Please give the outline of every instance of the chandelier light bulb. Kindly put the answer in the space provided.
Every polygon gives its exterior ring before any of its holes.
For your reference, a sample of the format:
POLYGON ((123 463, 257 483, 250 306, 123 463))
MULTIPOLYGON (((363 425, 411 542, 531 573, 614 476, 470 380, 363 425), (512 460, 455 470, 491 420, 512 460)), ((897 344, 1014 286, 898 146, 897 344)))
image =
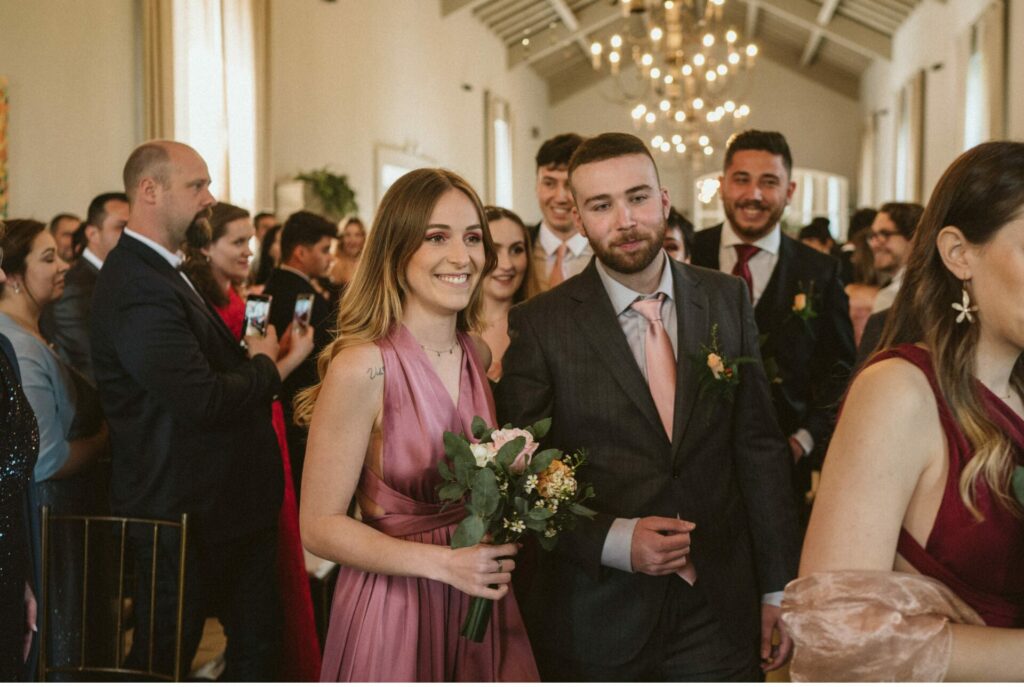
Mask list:
POLYGON ((693 67, 689 64, 685 64, 681 69, 681 73, 685 76, 690 76, 693 72, 693 67))
POLYGON ((746 48, 746 53, 749 57, 753 57, 757 55, 758 49, 755 44, 749 44, 746 48))
POLYGON ((716 72, 721 76, 725 76, 728 72, 728 68, 723 64, 719 64, 716 68, 716 72))
POLYGON ((723 107, 724 111, 731 113, 736 109, 736 105, 733 101, 729 100, 724 103, 723 107))
POLYGON ((660 148, 663 152, 669 152, 671 149, 671 145, 666 141, 662 141, 660 148))
POLYGON ((730 44, 734 43, 738 37, 737 31, 731 29, 726 32, 726 41, 730 44))
POLYGON ((650 37, 652 41, 660 41, 663 36, 663 31, 660 27, 656 26, 651 29, 650 33, 650 37))
POLYGON ((739 54, 735 52, 731 52, 727 58, 729 63, 733 65, 738 65, 741 59, 739 54))
POLYGON ((699 145, 703 147, 704 146, 708 146, 710 142, 709 136, 705 135, 701 135, 698 140, 699 145))
POLYGON ((710 123, 714 123, 718 120, 714 111, 709 111, 711 112, 706 113, 706 120, 710 123))
POLYGON ((641 59, 641 64, 645 67, 650 67, 653 63, 653 56, 649 53, 644 53, 641 59))
POLYGON ((748 105, 743 105, 738 108, 737 112, 740 117, 746 117, 750 113, 750 109, 748 105))
POLYGON ((705 56, 701 53, 697 53, 693 59, 693 64, 698 67, 705 65, 706 60, 705 56))
POLYGON ((667 10, 672 10, 674 7, 674 1, 672 0, 665 0, 664 4, 664 8, 667 10))
POLYGON ((655 67, 651 69, 650 74, 651 78, 655 80, 659 79, 661 76, 661 72, 659 68, 655 67))
POLYGON ((659 104, 659 108, 662 112, 666 112, 670 109, 671 105, 667 99, 663 99, 659 104))
POLYGON ((674 80, 671 74, 666 74, 664 77, 664 83, 667 85, 671 85, 674 81, 674 80))
POLYGON ((611 37, 610 41, 610 45, 614 48, 619 48, 622 46, 623 40, 619 34, 616 34, 611 37))
POLYGON ((681 143, 680 143, 676 145, 676 152, 680 154, 682 154, 686 152, 686 148, 685 144, 681 143))
POLYGON ((682 138, 680 134, 674 134, 671 139, 671 141, 673 145, 677 145, 681 143, 682 142, 682 138))
POLYGON ((530 44, 530 40, 528 37, 524 37, 521 42, 522 46, 527 48, 530 44))
POLYGON ((675 121, 678 122, 683 122, 685 119, 685 113, 681 110, 677 110, 674 116, 675 121))
POLYGON ((618 64, 620 60, 620 55, 617 51, 613 51, 608 55, 609 62, 614 64, 618 64))
POLYGON ((711 0, 712 4, 713 4, 717 6, 721 6, 723 5, 725 0, 711 0))
POLYGON ((715 38, 713 34, 707 32, 702 39, 702 43, 705 47, 709 47, 713 46, 715 42, 715 38))
POLYGON ((652 139, 651 143, 652 147, 656 148, 660 148, 665 139, 661 135, 657 135, 652 139))
POLYGON ((717 77, 717 75, 715 71, 710 70, 705 74, 706 79, 708 82, 712 82, 716 81, 717 77))
POLYGON ((693 107, 695 110, 699 110, 703 109, 704 105, 704 101, 700 97, 693 99, 693 107))
POLYGON ((656 116, 654 112, 647 112, 643 119, 649 124, 653 124, 656 120, 656 116))
POLYGON ((710 146, 705 146, 703 150, 704 154, 707 156, 709 156, 713 154, 713 148, 710 146))
POLYGON ((595 56, 600 56, 602 52, 603 48, 602 44, 598 42, 593 42, 590 48, 591 54, 595 56))
POLYGON ((643 116, 647 111, 646 105, 640 102, 635 108, 635 110, 638 114, 638 116, 643 116))

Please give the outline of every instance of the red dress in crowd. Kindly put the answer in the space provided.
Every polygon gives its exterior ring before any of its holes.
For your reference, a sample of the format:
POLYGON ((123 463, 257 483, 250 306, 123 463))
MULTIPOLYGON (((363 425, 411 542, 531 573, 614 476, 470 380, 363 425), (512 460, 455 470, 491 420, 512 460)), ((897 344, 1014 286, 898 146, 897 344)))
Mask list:
MULTIPOLYGON (((319 679, 321 664, 320 646, 316 631, 312 601, 299 530, 298 510, 285 432, 284 416, 281 401, 275 400, 272 405, 272 422, 281 452, 284 477, 284 494, 278 522, 279 534, 277 568, 283 611, 283 642, 280 680, 287 682, 313 682, 319 679)), ((233 334, 241 341, 245 307, 244 301, 233 288, 228 291, 229 302, 223 307, 214 307, 233 334)))

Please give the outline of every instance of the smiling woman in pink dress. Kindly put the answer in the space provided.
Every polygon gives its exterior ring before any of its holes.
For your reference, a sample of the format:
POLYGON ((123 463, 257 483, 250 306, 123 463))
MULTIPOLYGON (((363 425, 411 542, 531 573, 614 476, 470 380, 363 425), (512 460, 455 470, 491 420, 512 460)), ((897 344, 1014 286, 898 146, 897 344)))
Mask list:
POLYGON ((401 177, 384 196, 357 270, 340 303, 336 340, 319 358, 320 383, 299 396, 296 419, 311 422, 300 510, 303 541, 311 552, 342 564, 335 592, 321 678, 326 681, 536 681, 536 667, 509 583, 514 564, 515 544, 450 549, 451 534, 465 514, 464 508, 442 508, 435 489, 441 480, 436 465, 444 458, 443 431, 469 434, 475 414, 494 424, 494 405, 485 375, 490 356, 485 343, 467 334, 481 323, 481 279, 496 266, 494 250, 479 198, 463 179, 446 170, 420 169, 401 177), (490 628, 479 645, 458 635, 472 596, 497 600, 490 628), (361 521, 347 515, 354 497, 362 514, 361 521))
POLYGON ((492 361, 486 376, 496 383, 501 377, 501 360, 509 344, 508 327, 508 313, 513 306, 540 292, 531 258, 532 244, 529 233, 522 221, 514 212, 501 207, 487 206, 485 212, 497 256, 497 267, 484 278, 483 293, 483 323, 481 335, 491 351, 492 361))

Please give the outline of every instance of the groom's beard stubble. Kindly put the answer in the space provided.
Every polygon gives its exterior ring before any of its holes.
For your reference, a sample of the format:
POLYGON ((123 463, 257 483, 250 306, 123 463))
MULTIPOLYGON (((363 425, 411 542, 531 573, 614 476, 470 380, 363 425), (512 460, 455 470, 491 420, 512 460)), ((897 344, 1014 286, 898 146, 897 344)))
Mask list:
POLYGON ((613 270, 622 274, 633 274, 641 271, 648 267, 662 250, 668 223, 663 219, 658 227, 653 230, 653 237, 645 235, 645 231, 641 227, 628 231, 616 230, 608 247, 601 245, 597 242, 589 239, 590 234, 588 231, 588 240, 594 253, 603 264, 613 270), (631 253, 623 252, 616 247, 638 240, 644 241, 645 245, 642 250, 631 253))

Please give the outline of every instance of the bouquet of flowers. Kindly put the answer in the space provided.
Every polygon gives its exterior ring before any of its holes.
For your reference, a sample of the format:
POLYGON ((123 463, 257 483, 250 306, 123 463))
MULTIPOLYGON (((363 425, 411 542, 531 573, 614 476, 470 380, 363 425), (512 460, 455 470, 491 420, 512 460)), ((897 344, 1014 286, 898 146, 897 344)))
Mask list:
MULTIPOLYGON (((596 513, 582 504, 594 495, 592 486, 577 482, 576 474, 587 458, 582 450, 569 455, 553 448, 538 452, 538 442, 550 430, 550 417, 522 430, 508 425, 500 429, 489 427, 481 417, 474 417, 471 427, 474 441, 450 432, 444 432, 444 446, 448 460, 440 463, 438 468, 443 480, 438 490, 441 500, 449 504, 464 503, 468 511, 453 535, 451 546, 456 549, 476 545, 488 534, 495 545, 516 542, 531 532, 546 551, 555 548, 560 533, 573 528, 577 517, 593 517, 596 513)), ((482 640, 491 616, 492 600, 474 598, 460 634, 478 643, 482 640)))

